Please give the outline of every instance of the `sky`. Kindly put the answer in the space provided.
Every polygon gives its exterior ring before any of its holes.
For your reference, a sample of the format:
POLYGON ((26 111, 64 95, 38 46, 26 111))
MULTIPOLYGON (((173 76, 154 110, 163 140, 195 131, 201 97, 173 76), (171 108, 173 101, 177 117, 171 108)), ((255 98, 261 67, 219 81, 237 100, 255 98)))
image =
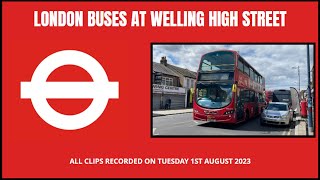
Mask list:
MULTIPOLYGON (((161 57, 166 56, 169 64, 188 69, 196 72, 200 63, 200 59, 203 54, 217 50, 225 49, 238 51, 242 57, 262 75, 265 77, 266 83, 266 90, 283 89, 290 89, 290 87, 294 87, 298 90, 299 84, 298 71, 297 67, 299 66, 300 72, 300 90, 303 90, 307 88, 307 45, 305 44, 300 45, 296 44, 281 45, 277 44, 272 45, 270 44, 263 45, 263 44, 256 45, 252 44, 243 45, 239 44, 230 44, 206 45, 194 44, 168 45, 170 44, 164 45, 159 44, 157 45, 153 45, 153 62, 160 62, 161 57), (296 69, 292 68, 296 66, 296 69)), ((310 51, 310 70, 312 69, 314 61, 313 62, 314 50, 313 45, 309 45, 310 51)))

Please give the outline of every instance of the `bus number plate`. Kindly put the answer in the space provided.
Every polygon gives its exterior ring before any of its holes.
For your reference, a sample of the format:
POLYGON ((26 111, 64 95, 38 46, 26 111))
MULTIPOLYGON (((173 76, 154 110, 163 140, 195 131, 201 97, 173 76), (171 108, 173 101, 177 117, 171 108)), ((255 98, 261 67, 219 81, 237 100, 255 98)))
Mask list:
POLYGON ((214 117, 209 115, 207 117, 207 121, 210 121, 215 122, 216 121, 214 117))

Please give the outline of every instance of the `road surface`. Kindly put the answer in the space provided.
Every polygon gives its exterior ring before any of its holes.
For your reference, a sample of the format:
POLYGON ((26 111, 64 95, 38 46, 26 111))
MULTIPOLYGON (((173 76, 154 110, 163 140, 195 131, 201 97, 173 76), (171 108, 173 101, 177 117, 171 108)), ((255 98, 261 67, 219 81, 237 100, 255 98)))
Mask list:
POLYGON ((294 125, 291 125, 291 127, 270 125, 261 126, 258 118, 252 119, 246 122, 241 123, 236 125, 220 124, 214 123, 208 122, 210 123, 199 124, 193 121, 192 113, 183 113, 185 114, 180 114, 163 116, 153 117, 153 136, 215 136, 287 136, 294 135, 294 125))

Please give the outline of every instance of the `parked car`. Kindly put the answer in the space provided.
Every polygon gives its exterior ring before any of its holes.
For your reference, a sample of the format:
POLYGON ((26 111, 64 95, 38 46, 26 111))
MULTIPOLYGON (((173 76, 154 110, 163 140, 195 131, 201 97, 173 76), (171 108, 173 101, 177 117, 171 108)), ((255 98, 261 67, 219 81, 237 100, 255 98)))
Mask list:
POLYGON ((266 124, 285 125, 290 125, 290 124, 293 120, 293 110, 290 108, 289 103, 281 102, 270 102, 261 114, 260 119, 260 124, 262 125, 266 124))

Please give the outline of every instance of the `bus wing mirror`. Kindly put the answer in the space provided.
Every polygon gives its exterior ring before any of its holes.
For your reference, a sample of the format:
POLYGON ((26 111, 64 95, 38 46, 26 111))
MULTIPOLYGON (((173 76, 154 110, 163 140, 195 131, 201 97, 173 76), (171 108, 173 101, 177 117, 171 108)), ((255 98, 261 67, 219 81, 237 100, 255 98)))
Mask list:
POLYGON ((233 84, 232 88, 232 92, 236 92, 237 87, 236 84, 233 84))

